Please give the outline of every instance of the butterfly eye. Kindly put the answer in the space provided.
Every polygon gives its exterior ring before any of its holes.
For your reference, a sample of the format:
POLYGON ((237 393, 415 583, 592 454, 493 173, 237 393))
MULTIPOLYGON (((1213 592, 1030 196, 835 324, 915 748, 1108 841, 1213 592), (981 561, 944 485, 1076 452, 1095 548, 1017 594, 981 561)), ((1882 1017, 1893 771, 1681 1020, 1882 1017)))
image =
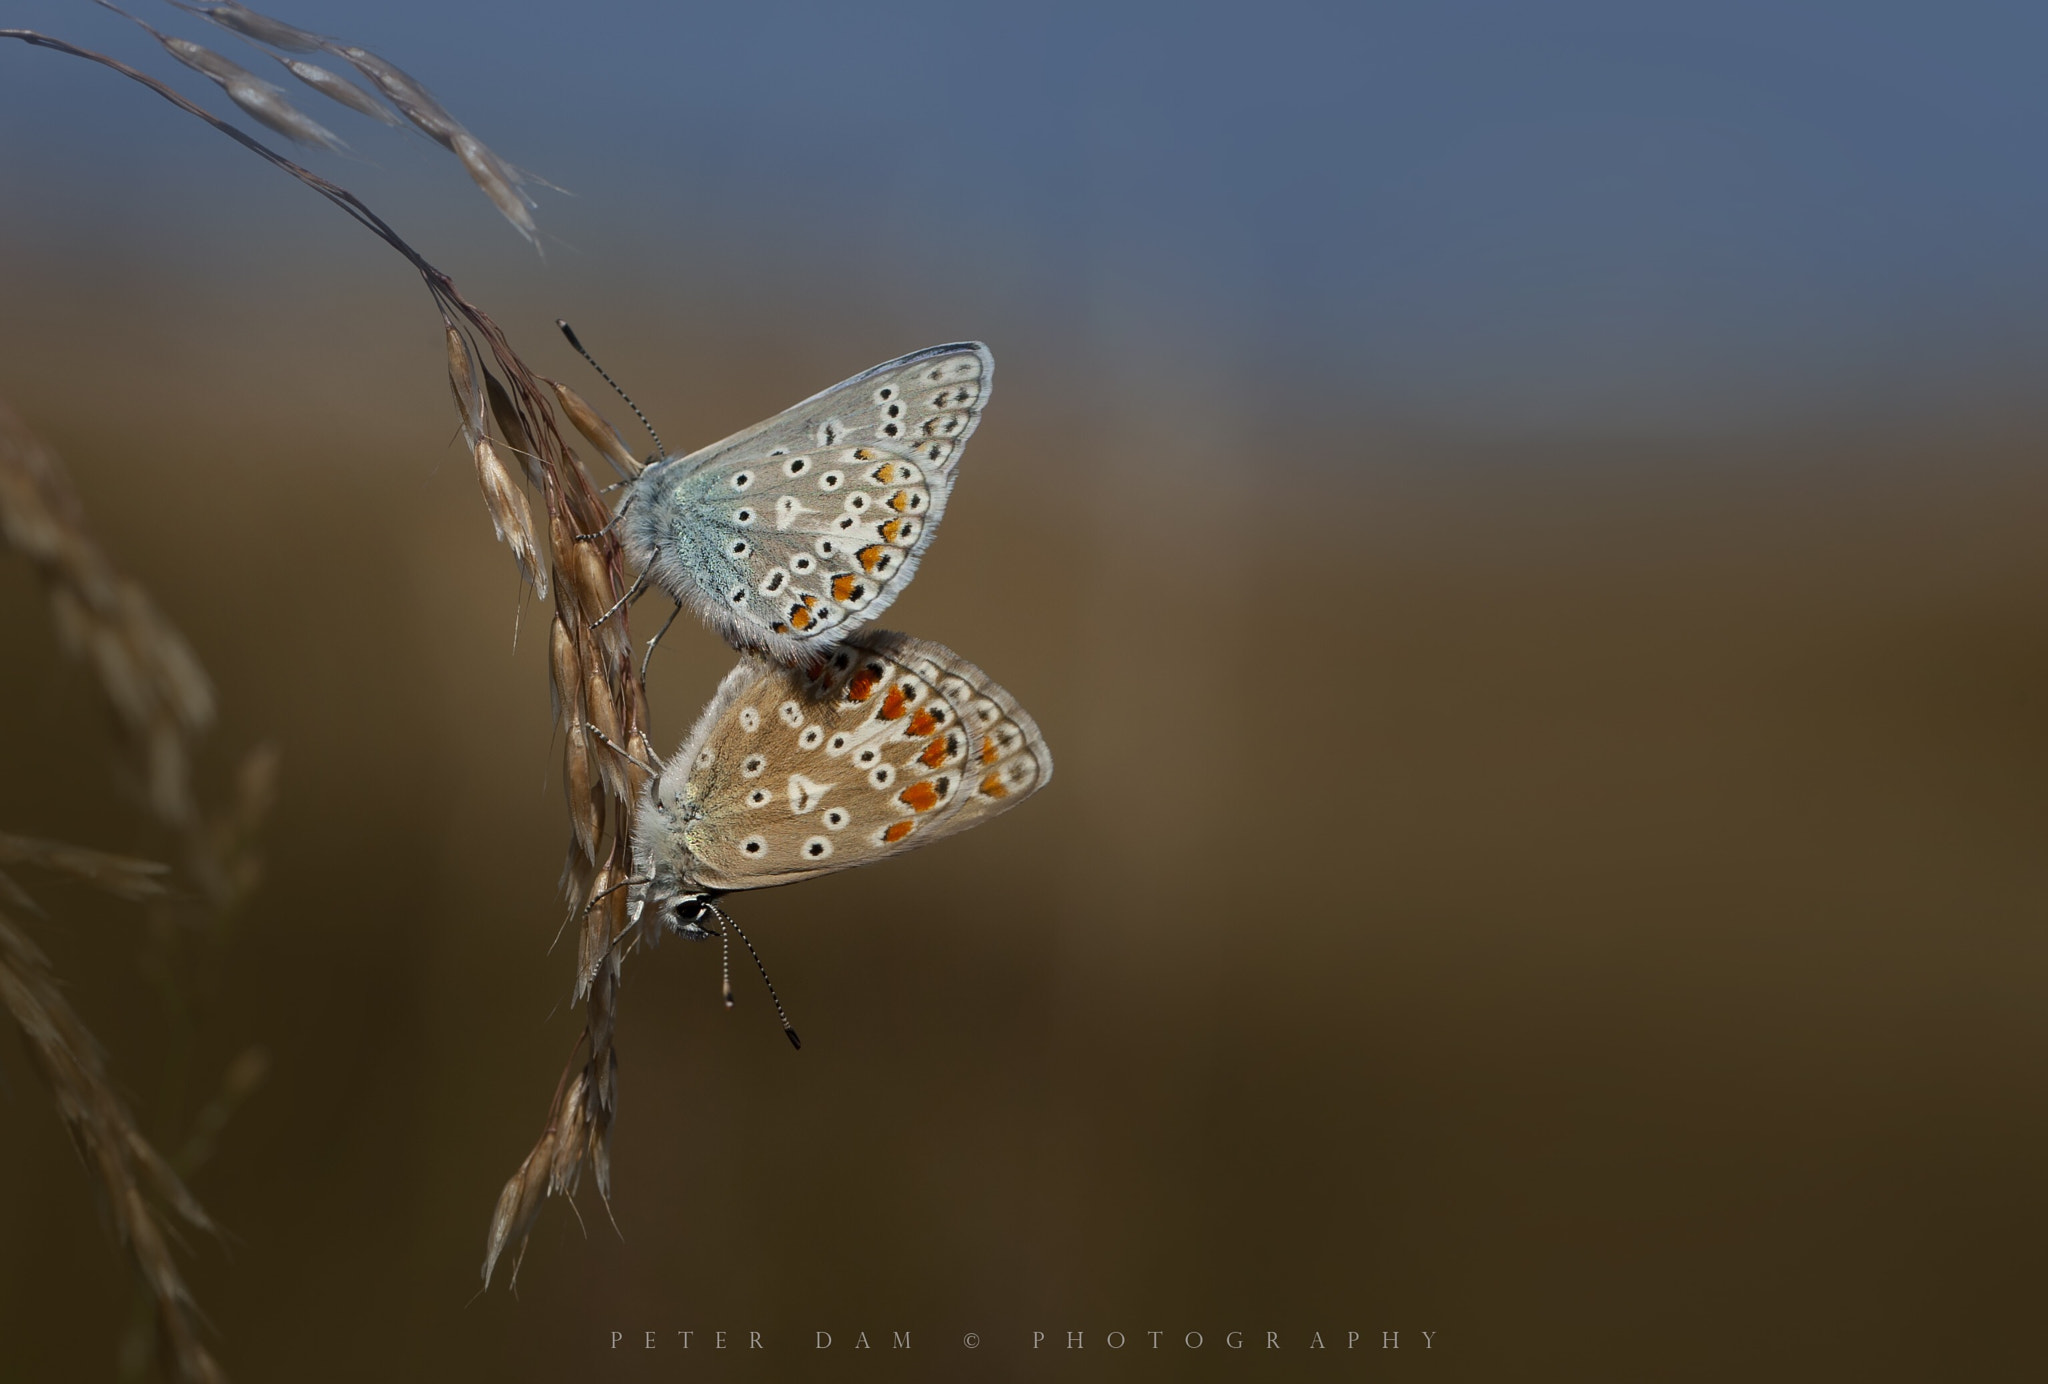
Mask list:
POLYGON ((743 584, 735 587, 729 594, 729 600, 736 605, 745 602, 747 592, 743 584))
POLYGON ((751 509, 742 508, 734 513, 733 517, 735 522, 741 525, 747 525, 753 522, 755 515, 751 509))
POLYGON ((750 778, 758 777, 765 768, 765 759, 762 755, 756 754, 747 758, 742 765, 742 772, 745 777, 750 778))
POLYGON ((811 859, 821 859, 831 855, 833 848, 832 843, 824 836, 814 836, 806 841, 801 849, 804 857, 811 859))
POLYGON ((731 546, 730 551, 735 556, 745 556, 750 550, 750 545, 743 540, 736 540, 731 546))
POLYGON ((886 416, 892 419, 901 417, 903 411, 901 403, 890 403, 885 410, 886 416))
POLYGON ((894 386, 884 386, 876 392, 876 400, 886 402, 895 397, 896 391, 894 386))
POLYGON ((765 839, 758 836, 748 838, 744 841, 741 848, 744 853, 750 856, 759 856, 765 851, 766 847, 765 839))
POLYGON ((896 422, 891 422, 886 424, 882 427, 881 432, 886 436, 895 437, 901 434, 901 425, 896 422))
POLYGON ((816 542, 815 546, 820 555, 830 558, 839 550, 837 544, 829 538, 821 538, 816 542))
POLYGON ((791 459, 785 466, 786 474, 792 477, 802 474, 808 467, 808 458, 797 457, 791 459))
POLYGON ((834 491, 840 486, 843 480, 843 472, 832 470, 821 475, 818 482, 820 488, 826 491, 834 491))
POLYGON ((793 728, 802 725, 804 720, 801 709, 794 700, 783 702, 778 709, 779 716, 785 723, 793 728))
POLYGON ((764 789, 757 789, 748 796, 749 805, 757 807, 764 805, 770 800, 770 795, 764 789))
POLYGON ((893 781, 894 775, 893 765, 883 764, 872 770, 869 776, 871 783, 877 788, 886 788, 893 781))
POLYGON ((743 490, 749 486, 753 478, 750 472, 742 471, 734 475, 731 482, 735 490, 743 490))
POLYGON ((869 498, 865 493, 859 492, 849 493, 844 502, 846 510, 852 513, 860 513, 868 507, 869 498))
POLYGON ((760 723, 759 712, 752 706, 743 709, 740 714, 739 721, 743 730, 749 733, 756 731, 760 723))
POLYGON ((827 753, 835 755, 843 753, 847 748, 848 740, 844 733, 833 737, 827 746, 827 753))
POLYGON ((823 819, 828 829, 837 830, 843 828, 848 820, 848 816, 843 810, 835 808, 826 812, 823 819))
POLYGON ((815 749, 824 739, 822 728, 812 726, 807 728, 799 738, 800 745, 805 749, 815 749))
POLYGON ((856 757, 856 762, 864 766, 875 762, 880 753, 874 749, 870 748, 862 750, 856 757))
POLYGON ((760 589, 767 594, 773 594, 780 590, 787 578, 787 573, 778 568, 772 570, 770 574, 762 584, 760 589))
POLYGON ((814 562, 808 555, 799 555, 792 560, 792 568, 800 574, 812 571, 815 566, 814 562))

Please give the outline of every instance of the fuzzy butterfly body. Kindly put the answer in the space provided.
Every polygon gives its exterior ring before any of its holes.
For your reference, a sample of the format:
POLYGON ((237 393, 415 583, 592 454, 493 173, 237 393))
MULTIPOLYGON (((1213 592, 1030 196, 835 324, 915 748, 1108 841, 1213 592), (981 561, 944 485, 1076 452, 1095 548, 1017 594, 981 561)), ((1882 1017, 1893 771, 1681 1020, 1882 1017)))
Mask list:
POLYGON ((942 645, 872 630, 797 668, 749 655, 727 676, 684 744, 648 788, 635 821, 636 918, 650 904, 658 919, 689 933, 690 904, 718 893, 777 885, 877 861, 969 828, 1015 805, 1050 780, 1052 757, 1036 725, 1008 693, 942 645))
POLYGON ((694 609, 742 650, 764 650, 790 663, 832 647, 884 610, 908 583, 944 512, 962 448, 978 423, 992 381, 993 357, 979 342, 928 348, 876 367, 776 416, 686 457, 657 459, 635 480, 621 514, 627 555, 653 583, 694 609))

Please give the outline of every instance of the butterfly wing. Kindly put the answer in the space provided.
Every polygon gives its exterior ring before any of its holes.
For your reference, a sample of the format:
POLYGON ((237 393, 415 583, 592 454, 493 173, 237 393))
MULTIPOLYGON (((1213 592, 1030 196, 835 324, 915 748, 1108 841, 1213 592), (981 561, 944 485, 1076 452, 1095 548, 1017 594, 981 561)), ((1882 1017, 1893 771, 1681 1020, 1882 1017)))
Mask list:
POLYGON ((985 345, 964 343, 926 349, 876 367, 765 421, 691 455, 651 466, 636 482, 624 525, 629 556, 663 589, 694 608, 738 648, 768 651, 789 662, 836 644, 884 610, 907 585, 944 512, 962 449, 977 425, 989 395, 994 361, 985 345))
POLYGON ((1008 693, 944 646, 885 631, 869 631, 800 669, 749 656, 730 674, 655 788, 643 853, 657 837, 673 836, 685 853, 669 863, 681 882, 703 889, 739 890, 786 883, 880 860, 966 829, 1021 802, 1050 779, 1053 761, 1037 726, 1008 693))

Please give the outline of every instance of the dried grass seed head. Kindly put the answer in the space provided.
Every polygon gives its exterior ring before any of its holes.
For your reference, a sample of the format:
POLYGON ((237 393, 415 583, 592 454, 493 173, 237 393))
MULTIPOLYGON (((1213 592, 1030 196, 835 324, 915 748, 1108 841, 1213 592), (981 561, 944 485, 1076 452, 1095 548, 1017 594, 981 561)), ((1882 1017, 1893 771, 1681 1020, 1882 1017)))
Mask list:
POLYGON ((415 79, 393 64, 360 46, 329 46, 330 50, 348 61, 373 82, 387 99, 420 130, 452 151, 454 135, 465 132, 463 126, 415 79))
POLYGON ((223 0, 209 5, 194 5, 172 0, 178 7, 203 16, 217 25, 252 41, 290 52, 312 52, 326 47, 328 41, 322 37, 257 12, 232 0, 223 0))
POLYGON ((163 47, 182 63, 212 80, 223 83, 240 78, 254 78, 254 74, 219 53, 187 40, 161 34, 151 29, 163 47))
POLYGON ((464 423, 466 441, 473 447, 484 431, 482 401, 476 385, 476 373, 468 343, 456 327, 449 325, 445 328, 445 342, 450 386, 464 423))
POLYGON ((332 152, 347 148, 344 141, 291 104, 282 88, 263 79, 219 53, 188 40, 167 35, 105 0, 96 0, 101 6, 132 20, 151 34, 175 59, 219 84, 232 102, 260 123, 291 140, 332 152))
MULTIPOLYGON (((575 847, 585 859, 593 864, 599 859, 597 848, 603 825, 603 802, 597 791, 598 778, 592 759, 594 746, 583 723, 579 720, 568 727, 565 734, 564 765, 564 783, 575 847)), ((571 902, 580 905, 581 900, 572 898, 571 902)))
POLYGON ((248 115, 272 130, 298 143, 337 152, 347 149, 346 142, 291 104, 282 89, 261 79, 251 76, 222 82, 222 86, 229 98, 248 115))
POLYGON ((558 612, 551 621, 550 636, 550 682, 553 711, 559 728, 584 719, 581 707, 581 692, 582 682, 573 638, 564 619, 558 612))
POLYGON ((193 813, 189 784, 189 750, 214 715, 214 696, 205 671, 179 632, 159 613, 143 589, 116 569, 88 530, 82 506, 58 458, 0 404, 0 537, 30 560, 44 585, 63 648, 92 667, 113 714, 140 760, 152 809, 164 822, 187 824, 193 813))
POLYGON ((101 852, 43 839, 0 832, 0 865, 28 865, 77 878, 124 900, 137 901, 164 897, 170 892, 163 881, 170 868, 160 863, 101 852))
POLYGON ((644 467, 624 443, 618 431, 571 388, 557 381, 549 380, 550 384, 564 413, 579 433, 608 460, 623 478, 630 479, 637 476, 644 467))
POLYGON ((529 484, 537 491, 546 493, 546 478, 529 433, 509 393, 490 372, 486 370, 483 377, 490 410, 502 438, 520 462, 529 484))
POLYGON ((212 1233, 216 1228, 174 1172, 141 1134, 109 1079, 96 1041, 68 1004, 41 950, 5 916, 0 914, 0 1005, 13 1019, 32 1058, 51 1089, 60 1116, 80 1156, 101 1182, 114 1232, 132 1257, 154 1301, 159 1330, 183 1380, 225 1382, 225 1376, 200 1341, 198 1311, 170 1250, 170 1235, 149 1194, 195 1227, 212 1233))
MULTIPOLYGON (((599 621, 620 597, 615 591, 609 564, 594 542, 576 542, 571 539, 572 570, 576 583, 576 596, 584 609, 586 625, 599 621)), ((612 621, 607 620, 594 632, 601 638, 612 621)))
POLYGON ((360 114, 397 129, 404 123, 396 113, 358 85, 330 70, 304 60, 272 55, 297 79, 334 101, 360 114))
POLYGON ((508 221, 535 246, 539 246, 537 228, 531 214, 532 200, 520 191, 507 165, 467 131, 457 131, 450 143, 451 148, 475 182, 508 221))
POLYGON ((624 763, 617 748, 623 744, 616 701, 602 667, 594 662, 588 667, 585 685, 585 714, 605 738, 594 749, 601 776, 607 790, 616 801, 631 801, 624 763))
POLYGON ((509 546, 522 572, 538 597, 545 599, 549 588, 547 568, 540 558, 529 506, 501 460, 496 447, 488 437, 478 437, 473 448, 479 478, 497 536, 509 546))

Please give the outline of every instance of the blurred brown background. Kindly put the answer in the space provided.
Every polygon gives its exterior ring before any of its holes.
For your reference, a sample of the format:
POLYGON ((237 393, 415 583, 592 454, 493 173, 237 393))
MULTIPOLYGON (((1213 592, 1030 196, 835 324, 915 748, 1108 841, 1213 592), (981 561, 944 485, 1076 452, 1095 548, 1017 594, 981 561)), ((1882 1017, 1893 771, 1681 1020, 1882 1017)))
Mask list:
MULTIPOLYGON (((68 236, 59 186, 13 170, 48 206, 1 222, 0 394, 66 458, 104 541, 194 641, 221 693, 215 776, 259 739, 283 748, 266 881, 228 952, 199 1067, 261 1042, 275 1064, 194 1188, 234 1240, 193 1245, 195 1287, 234 1378, 2038 1378, 2048 1150, 2048 550, 2047 428, 2020 345, 1960 387, 1686 417, 1493 411, 1475 373, 1469 410, 1392 406, 1234 343, 1192 338, 1105 283, 1009 316, 902 303, 891 260, 865 246, 767 278, 697 242, 677 261, 589 244, 547 269, 467 238, 507 235, 483 216, 426 244, 545 371, 586 383, 549 323, 566 313, 682 451, 898 352, 985 330, 1000 381, 939 540, 887 623, 953 645, 1016 693, 1044 727, 1059 765, 1048 791, 988 828, 885 866, 736 900, 806 1041, 793 1055, 751 975, 722 1011, 715 949, 669 943, 627 966, 614 1208, 548 1206, 513 1294, 473 1295, 492 1200, 529 1145, 577 1030, 553 892, 567 834, 549 737, 541 611, 524 609, 453 432, 431 310, 400 264, 263 169, 229 163, 248 220, 68 236), (1310 1331, 1402 1334, 1400 1352, 1309 1354, 1310 1331), (716 1329, 770 1348, 699 1353, 716 1329)), ((82 1171, 10 1029, 0 1045, 0 1378, 110 1380, 131 1287, 82 1171)), ((0 562, 0 826, 113 850, 161 852, 113 782, 92 683, 61 657, 34 581, 0 562)), ((133 911, 51 885, 43 942, 150 1128, 161 1028, 133 911)), ((658 739, 680 738, 732 655, 680 621, 651 679, 658 739)))

